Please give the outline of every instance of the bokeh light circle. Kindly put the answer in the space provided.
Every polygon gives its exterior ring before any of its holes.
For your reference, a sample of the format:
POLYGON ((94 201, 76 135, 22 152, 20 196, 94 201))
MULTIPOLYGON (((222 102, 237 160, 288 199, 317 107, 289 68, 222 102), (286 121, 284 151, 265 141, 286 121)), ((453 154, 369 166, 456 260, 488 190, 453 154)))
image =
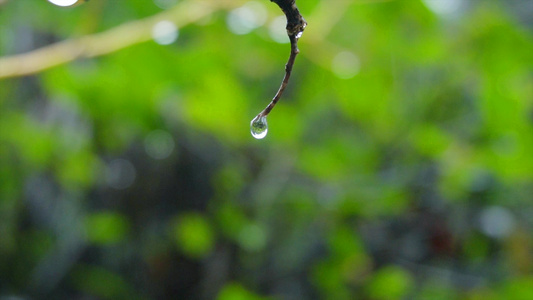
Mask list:
POLYGON ((58 6, 64 7, 71 6, 77 3, 79 1, 77 0, 47 0, 51 3, 58 6))

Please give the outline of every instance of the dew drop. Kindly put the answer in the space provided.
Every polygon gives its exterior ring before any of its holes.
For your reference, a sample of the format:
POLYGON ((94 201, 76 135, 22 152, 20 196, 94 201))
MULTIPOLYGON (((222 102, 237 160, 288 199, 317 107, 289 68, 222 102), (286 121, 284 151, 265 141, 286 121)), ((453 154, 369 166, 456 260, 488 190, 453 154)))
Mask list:
POLYGON ((267 134, 268 130, 268 126, 266 116, 257 115, 251 122, 251 133, 254 138, 259 139, 263 139, 267 134))
POLYGON ((303 31, 301 31, 296 34, 296 39, 302 38, 300 37, 303 35, 303 31))
POLYGON ((49 2, 58 6, 64 7, 71 6, 77 3, 79 1, 77 0, 48 0, 49 2))

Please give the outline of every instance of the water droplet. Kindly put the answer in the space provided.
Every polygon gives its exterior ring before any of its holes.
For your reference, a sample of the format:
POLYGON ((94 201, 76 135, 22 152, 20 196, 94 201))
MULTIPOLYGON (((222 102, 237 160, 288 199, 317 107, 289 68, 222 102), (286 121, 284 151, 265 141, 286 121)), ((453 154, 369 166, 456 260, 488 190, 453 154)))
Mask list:
POLYGON ((263 139, 267 134, 268 130, 268 126, 266 116, 257 115, 251 122, 251 133, 254 138, 259 139, 263 139))
POLYGON ((301 31, 296 34, 296 39, 302 38, 301 37, 303 33, 303 31, 301 31))
POLYGON ((49 2, 58 6, 64 7, 69 6, 71 6, 77 3, 79 1, 77 0, 48 0, 49 2))

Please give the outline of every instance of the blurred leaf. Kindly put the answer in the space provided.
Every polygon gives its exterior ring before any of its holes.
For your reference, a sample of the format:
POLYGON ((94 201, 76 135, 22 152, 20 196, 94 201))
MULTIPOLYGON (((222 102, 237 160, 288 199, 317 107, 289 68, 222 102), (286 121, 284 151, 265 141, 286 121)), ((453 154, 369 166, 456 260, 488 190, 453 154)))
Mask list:
POLYGON ((511 300, 522 300, 531 299, 533 296, 533 290, 530 288, 533 284, 533 277, 529 276, 525 277, 520 277, 509 280, 503 284, 500 290, 500 297, 511 300))
POLYGON ((245 97, 246 93, 236 80, 222 72, 213 70, 207 74, 204 74, 198 90, 187 97, 185 105, 188 119, 191 123, 196 125, 203 129, 208 129, 221 138, 233 140, 237 139, 241 140, 249 134, 248 126, 243 125, 249 123, 245 114, 249 102, 245 97))
POLYGON ((394 266, 389 266, 380 269, 376 272, 367 287, 368 292, 372 299, 403 299, 411 292, 414 287, 414 280, 410 274, 402 268, 394 266))
POLYGON ((68 187, 87 187, 92 185, 97 171, 95 167, 98 166, 98 162, 93 155, 92 152, 86 151, 75 153, 63 158, 64 161, 59 170, 59 177, 63 184, 68 187))
POLYGON ((39 124, 38 124, 28 117, 20 114, 11 113, 4 116, 0 119, 0 142, 7 143, 17 154, 24 164, 28 164, 35 169, 40 169, 50 162, 54 147, 53 141, 49 132, 39 124))
POLYGON ((173 226, 173 230, 175 241, 179 249, 181 249, 185 254, 194 258, 199 258, 204 257, 212 251, 215 242, 215 238, 213 230, 208 220, 202 214, 190 212, 185 214, 180 215, 173 226))
POLYGON ((440 282, 430 282, 424 286, 419 292, 417 291, 416 299, 421 299, 419 300, 427 299, 438 300, 457 299, 457 296, 454 290, 451 286, 447 286, 440 282))
POLYGON ((444 150, 446 150, 450 143, 450 138, 446 134, 446 133, 439 129, 430 125, 420 125, 417 131, 413 133, 413 141, 415 146, 421 153, 432 157, 436 157, 440 155, 444 150))
POLYGON ((512 300, 525 300, 533 298, 533 289, 530 287, 533 286, 533 276, 528 276, 526 277, 520 277, 509 280, 503 284, 500 290, 499 294, 501 298, 512 300))
POLYGON ((218 295, 217 300, 256 300, 265 299, 244 288, 241 284, 237 283, 230 283, 225 285, 218 295))
POLYGON ((463 248, 464 253, 465 251, 465 256, 469 258, 473 262, 478 262, 482 261, 488 257, 490 247, 489 240, 484 236, 480 234, 474 234, 468 238, 465 242, 463 248))
POLYGON ((225 203, 217 209, 217 218, 224 233, 233 238, 237 238, 238 234, 248 221, 244 213, 239 207, 234 205, 230 203, 225 203))
POLYGON ((87 265, 79 265, 74 268, 71 278, 73 285, 79 290, 99 298, 106 299, 143 299, 135 290, 133 286, 129 285, 122 277, 110 271, 100 267, 87 265))
POLYGON ((88 239, 89 241, 98 245, 106 245, 115 244, 125 239, 129 233, 130 225, 126 217, 120 214, 112 212, 101 212, 99 213, 95 213, 87 217, 85 223, 88 239))
POLYGON ((366 254, 363 245, 356 232, 345 226, 341 226, 336 228, 329 238, 329 246, 331 253, 327 258, 316 265, 313 270, 313 278, 324 296, 339 299, 352 299, 349 287, 361 283, 366 273, 370 268, 371 260, 366 254))
POLYGON ((250 223, 242 227, 239 233, 238 237, 238 241, 241 246, 245 249, 249 251, 256 251, 260 250, 266 246, 267 240, 267 234, 264 229, 262 225, 250 223))

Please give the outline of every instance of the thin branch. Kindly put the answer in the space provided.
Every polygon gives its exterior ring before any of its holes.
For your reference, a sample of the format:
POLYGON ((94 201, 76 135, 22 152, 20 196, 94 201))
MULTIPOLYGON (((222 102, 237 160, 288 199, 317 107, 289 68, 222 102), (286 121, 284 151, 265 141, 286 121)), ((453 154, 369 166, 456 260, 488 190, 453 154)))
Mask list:
POLYGON ((296 5, 295 0, 270 0, 279 6, 287 17, 287 24, 286 29, 290 40, 291 50, 289 58, 285 68, 285 75, 278 91, 272 100, 265 109, 254 118, 254 120, 262 117, 266 117, 274 107, 281 97, 288 83, 296 57, 299 51, 297 43, 307 25, 307 23, 300 13, 296 5))
POLYGON ((236 1, 214 0, 216 1, 183 1, 171 9, 141 20, 133 21, 123 24, 103 32, 60 42, 25 53, 0 58, 0 79, 5 78, 23 76, 34 74, 56 66, 70 62, 79 58, 89 58, 108 54, 130 46, 151 40, 152 36, 151 31, 154 25, 163 20, 173 21, 178 28, 192 23, 212 13, 218 9, 237 5, 236 1))

